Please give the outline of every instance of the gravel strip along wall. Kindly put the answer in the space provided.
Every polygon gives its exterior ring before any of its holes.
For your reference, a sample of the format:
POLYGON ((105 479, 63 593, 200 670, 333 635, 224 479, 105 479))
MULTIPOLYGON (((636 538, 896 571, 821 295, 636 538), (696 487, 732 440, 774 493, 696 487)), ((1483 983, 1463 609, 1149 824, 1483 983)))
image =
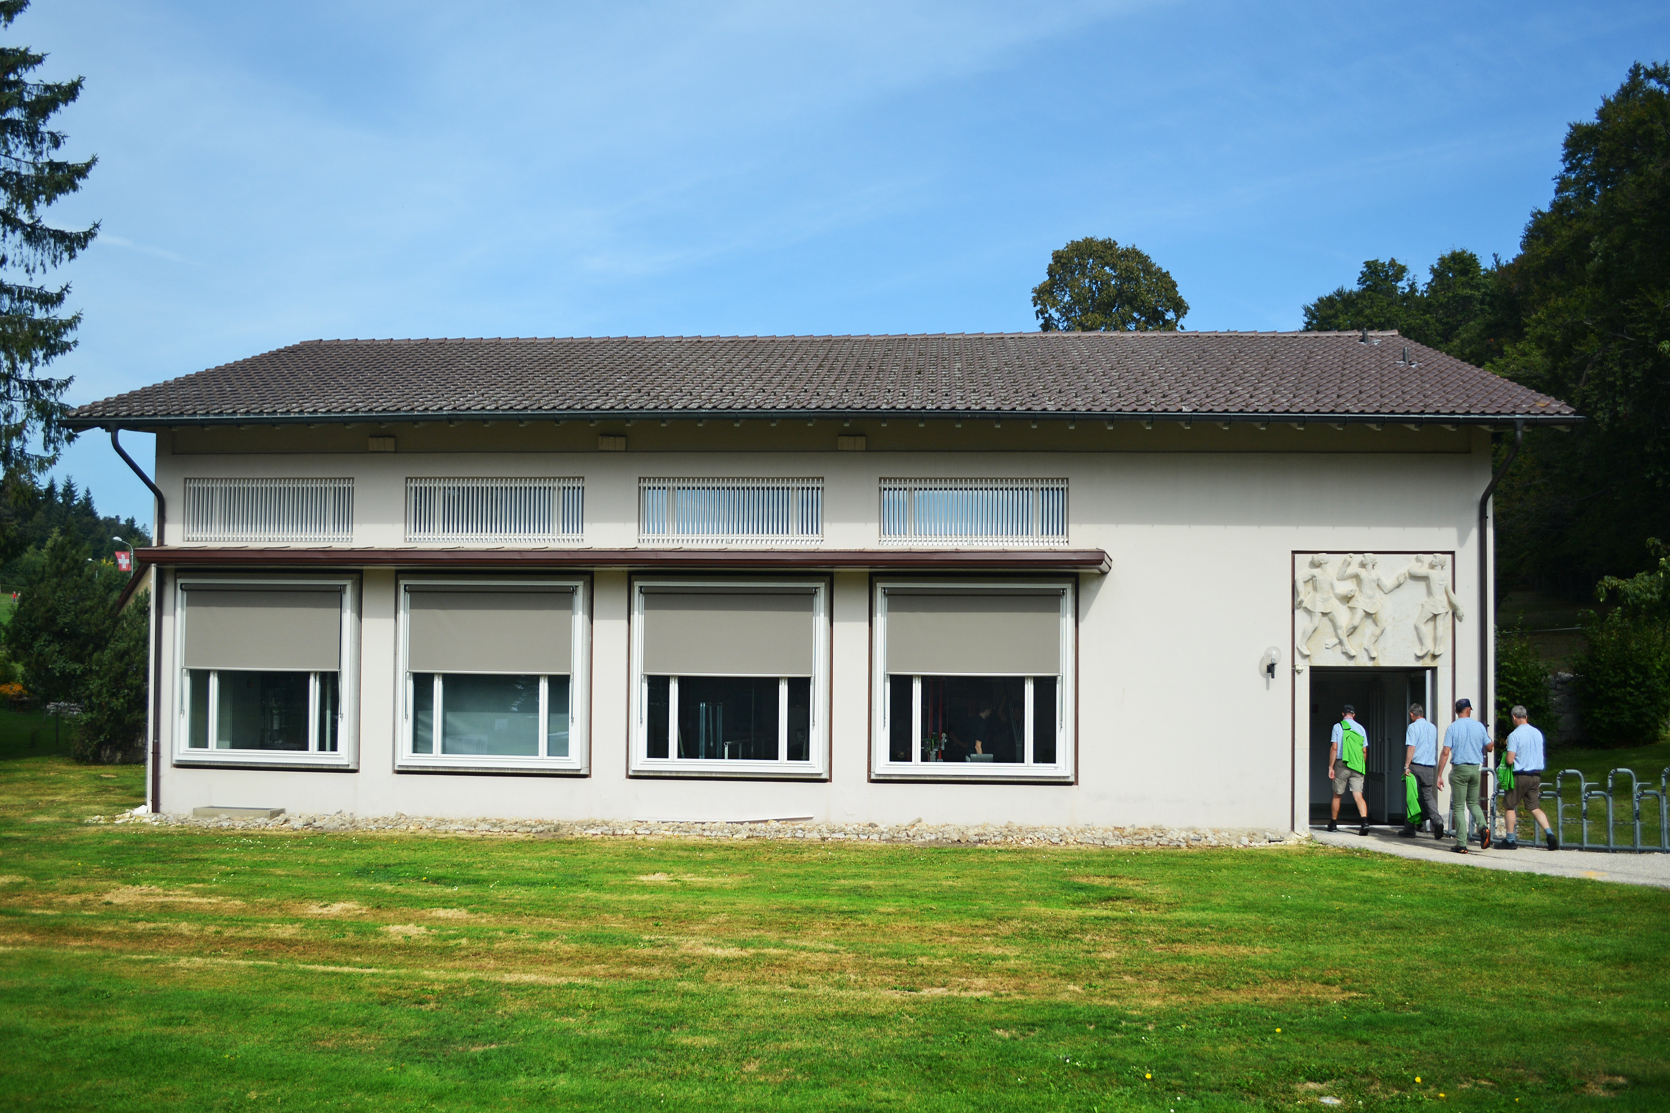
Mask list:
POLYGON ((631 821, 594 822, 522 821, 510 819, 445 819, 404 816, 362 818, 345 815, 288 815, 270 819, 199 818, 123 814, 92 817, 86 822, 219 829, 324 832, 400 832, 468 836, 528 836, 566 838, 602 838, 738 840, 755 839, 830 842, 868 842, 941 845, 1215 848, 1245 848, 1292 845, 1308 841, 1308 836, 1271 829, 1064 827, 1025 827, 1013 825, 949 825, 916 823, 892 826, 864 823, 835 824, 785 821, 739 822, 631 821))

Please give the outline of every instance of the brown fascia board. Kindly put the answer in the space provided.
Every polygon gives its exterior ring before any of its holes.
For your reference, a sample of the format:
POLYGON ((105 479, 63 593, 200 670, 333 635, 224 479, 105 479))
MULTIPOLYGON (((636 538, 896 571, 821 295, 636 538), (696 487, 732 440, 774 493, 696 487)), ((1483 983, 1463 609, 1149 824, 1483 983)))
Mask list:
POLYGON ((136 549, 134 583, 145 566, 208 568, 386 567, 503 570, 618 568, 721 570, 840 568, 922 571, 1041 571, 1107 573, 1112 568, 1108 553, 1099 549, 1022 549, 1000 550, 938 549, 864 550, 540 549, 284 548, 248 547, 203 548, 168 546, 136 549))
POLYGON ((1003 420, 1111 422, 1214 422, 1292 424, 1386 424, 1507 426, 1520 421, 1526 425, 1573 426, 1586 420, 1579 414, 1515 413, 1292 413, 1244 411, 1163 411, 1079 412, 1007 410, 898 410, 802 411, 747 409, 702 411, 679 410, 661 411, 388 411, 316 414, 213 414, 67 417, 63 423, 71 429, 117 429, 140 432, 189 427, 280 425, 362 425, 495 423, 701 421, 787 421, 920 420, 953 421, 1003 420))

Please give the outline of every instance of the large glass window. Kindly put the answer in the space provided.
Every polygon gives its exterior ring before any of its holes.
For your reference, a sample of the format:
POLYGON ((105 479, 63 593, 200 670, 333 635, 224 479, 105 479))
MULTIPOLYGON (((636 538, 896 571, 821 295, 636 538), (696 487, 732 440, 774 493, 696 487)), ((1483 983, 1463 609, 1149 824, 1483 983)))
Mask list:
POLYGON ((413 680, 412 752, 416 754, 524 757, 568 756, 568 677, 414 673, 413 680))
POLYGON ((345 651, 348 582, 182 581, 179 612, 181 745, 179 760, 242 760, 289 762, 344 758, 345 711, 343 669, 352 659, 345 651))
POLYGON ((190 669, 186 673, 188 716, 188 748, 207 750, 244 750, 336 753, 338 749, 339 685, 337 672, 281 672, 190 669))
POLYGON ((467 768, 475 766, 566 771, 582 768, 575 740, 575 663, 585 658, 578 646, 585 633, 579 584, 538 582, 410 582, 403 584, 406 678, 403 767, 467 768))
POLYGON ((913 676, 893 674, 887 678, 889 713, 888 730, 890 755, 893 762, 988 764, 995 766, 1054 765, 1060 711, 1055 703, 1056 677, 913 676))
POLYGON ((676 755, 680 760, 802 762, 809 760, 811 731, 811 683, 809 677, 650 676, 646 678, 652 723, 648 724, 648 756, 665 760, 673 749, 668 740, 677 739, 676 755))
POLYGON ((682 582, 640 582, 634 591, 635 685, 636 689, 634 771, 796 776, 823 774, 825 717, 816 678, 826 657, 825 583, 719 584, 682 582))
POLYGON ((876 660, 878 696, 875 707, 878 743, 873 772, 882 777, 1060 778, 1071 774, 1066 762, 1068 651, 1071 641, 1071 594, 1068 585, 1028 584, 883 583, 877 586, 876 660))

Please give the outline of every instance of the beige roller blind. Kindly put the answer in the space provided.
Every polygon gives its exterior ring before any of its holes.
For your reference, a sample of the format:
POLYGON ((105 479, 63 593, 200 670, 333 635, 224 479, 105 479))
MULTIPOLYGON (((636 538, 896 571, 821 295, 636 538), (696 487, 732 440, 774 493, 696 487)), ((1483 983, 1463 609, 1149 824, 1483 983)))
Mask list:
POLYGON ((429 590, 409 588, 408 669, 417 672, 566 675, 572 671, 573 590, 491 591, 429 590))
POLYGON ((645 618, 644 671, 649 674, 691 675, 812 676, 814 646, 813 593, 681 593, 646 591, 644 595, 645 618))
POLYGON ((888 672, 915 675, 1055 675, 1061 672, 1060 594, 910 594, 888 591, 886 624, 888 672))
POLYGON ((286 671, 335 671, 340 670, 342 603, 340 588, 291 590, 277 589, 228 590, 187 584, 184 617, 184 659, 186 667, 232 670, 286 671))

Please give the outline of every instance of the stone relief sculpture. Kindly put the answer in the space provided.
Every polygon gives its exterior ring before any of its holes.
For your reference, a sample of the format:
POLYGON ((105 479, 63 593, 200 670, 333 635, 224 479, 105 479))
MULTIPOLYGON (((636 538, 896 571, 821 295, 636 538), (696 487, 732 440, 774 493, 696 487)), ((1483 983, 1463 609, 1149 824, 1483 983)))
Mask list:
POLYGON ((1453 611, 1457 620, 1464 619, 1463 609, 1449 582, 1445 571, 1447 562, 1443 556, 1434 554, 1425 557, 1419 556, 1404 574, 1407 578, 1421 580, 1426 586, 1426 597, 1420 605, 1414 624, 1416 637, 1416 660, 1421 663, 1434 663, 1444 651, 1442 639, 1447 625, 1443 618, 1453 611))
POLYGON ((1385 613, 1391 610, 1385 593, 1393 591, 1404 582, 1407 571, 1401 573, 1389 583, 1382 579, 1378 570, 1378 557, 1372 553, 1348 557, 1339 578, 1343 580, 1356 580, 1357 586, 1349 601, 1352 617, 1347 624, 1345 633, 1347 640, 1367 622, 1370 627, 1361 640, 1360 649, 1372 660, 1378 660, 1378 643, 1386 629, 1385 613))
POLYGON ((1308 664, 1433 664, 1446 652, 1450 615, 1459 622, 1465 615, 1449 581, 1447 558, 1437 554, 1418 554, 1394 574, 1382 574, 1382 556, 1372 553, 1336 555, 1321 553, 1311 555, 1296 576, 1294 608, 1305 614, 1296 648, 1296 667, 1302 670, 1308 664), (1314 645, 1326 622, 1333 636, 1314 645), (1400 590, 1411 581, 1417 581, 1425 591, 1400 590))
MULTIPOLYGON (((1336 639, 1325 642, 1324 648, 1342 646, 1346 656, 1355 656, 1342 623, 1343 600, 1349 597, 1340 595, 1338 582, 1331 566, 1332 558, 1327 554, 1320 553, 1311 555, 1308 568, 1300 572, 1295 584, 1296 596, 1295 609, 1305 610, 1309 613, 1308 624, 1298 642, 1298 653, 1308 658, 1311 654, 1310 643, 1324 619, 1330 622, 1336 639)), ((1351 558, 1347 556, 1345 566, 1349 566, 1351 558)))

